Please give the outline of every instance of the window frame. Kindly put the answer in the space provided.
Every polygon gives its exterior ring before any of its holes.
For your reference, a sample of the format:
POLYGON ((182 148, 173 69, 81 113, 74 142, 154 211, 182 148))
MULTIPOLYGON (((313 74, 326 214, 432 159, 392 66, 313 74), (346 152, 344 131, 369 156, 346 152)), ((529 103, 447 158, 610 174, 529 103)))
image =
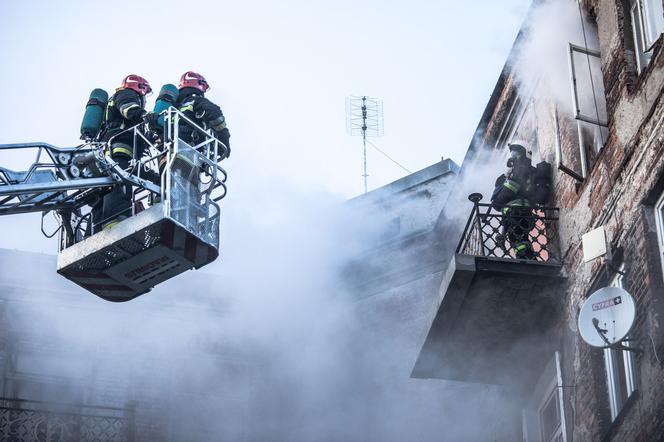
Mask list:
POLYGON ((608 138, 608 132, 606 126, 591 123, 581 120, 577 120, 577 134, 580 152, 582 175, 584 179, 588 176, 594 167, 597 157, 604 147, 608 138), (586 138, 584 130, 584 125, 589 126, 590 130, 594 131, 596 137, 589 141, 594 141, 591 147, 594 152, 594 160, 591 165, 586 149, 586 138), (598 148, 597 139, 597 133, 602 141, 598 148), (607 131, 606 135, 603 131, 607 131))
POLYGON ((646 52, 652 51, 654 45, 664 30, 664 8, 661 0, 638 0, 636 1, 638 8, 640 22, 642 42, 646 52), (660 14, 659 33, 657 29, 653 29, 657 24, 650 21, 650 15, 660 14), (649 40, 651 32, 653 36, 652 40, 649 40), (657 9, 658 6, 659 10, 654 10, 650 8, 653 8, 657 9))
POLYGON ((640 75, 650 62, 651 57, 646 48, 646 44, 643 29, 643 22, 641 14, 640 0, 630 0, 629 11, 630 9, 630 20, 632 31, 632 36, 634 44, 634 49, 637 72, 640 75))
POLYGON ((664 274, 664 215, 662 212, 664 209, 664 193, 663 191, 656 203, 654 207, 656 226, 658 241, 659 254, 660 264, 662 271, 663 276, 664 274))
POLYGON ((557 350, 539 376, 528 404, 522 411, 522 433, 524 442, 551 442, 556 441, 567 442, 567 426, 564 396, 564 385, 562 377, 561 354, 557 350), (542 417, 542 412, 549 405, 555 407, 557 419, 550 435, 544 435, 544 423, 542 417), (549 436, 548 440, 544 436, 549 436))
MULTIPOLYGON (((565 165, 563 157, 561 137, 558 108, 556 104, 554 108, 554 119, 555 141, 555 150, 557 166, 558 169, 570 176, 579 182, 583 182, 586 178, 583 174, 586 169, 585 162, 585 153, 582 153, 583 147, 579 145, 580 153, 580 161, 582 165, 582 169, 580 174, 571 168, 565 165)), ((578 133, 578 126, 577 128, 577 135, 578 133)))
POLYGON ((656 42, 664 31, 664 18, 660 17, 659 32, 654 28, 657 24, 652 22, 649 17, 655 14, 663 14, 661 0, 630 0, 629 5, 630 19, 634 43, 635 56, 637 65, 637 71, 640 75, 650 62, 652 57, 652 50, 656 42), (656 34, 651 41, 649 34, 656 34), (659 7, 659 11, 650 9, 655 8, 659 7))
POLYGON ((560 405, 561 401, 561 393, 556 377, 551 382, 548 389, 548 395, 544 396, 538 407, 537 414, 540 440, 547 442, 555 441, 562 437, 564 438, 563 434, 564 426, 563 421, 564 419, 563 410, 560 405), (556 421, 552 429, 546 428, 547 425, 543 419, 544 411, 550 406, 552 406, 556 414, 556 421), (545 430, 551 430, 551 434, 545 434, 545 430))
MULTIPOLYGON (((597 57, 601 64, 601 56, 600 52, 576 45, 570 42, 568 50, 570 73, 570 78, 572 90, 572 99, 575 119, 589 123, 594 125, 608 127, 608 120, 604 121, 599 118, 590 117, 581 113, 579 101, 579 96, 577 88, 577 80, 576 69, 574 61, 574 53, 577 52, 587 56, 597 57)), ((606 100, 605 92, 603 98, 605 102, 606 100)), ((604 85, 602 83, 602 89, 604 89, 604 85)))
POLYGON ((592 81, 593 69, 590 63, 590 57, 596 57, 601 67, 601 52, 594 50, 568 42, 568 59, 570 87, 572 94, 572 100, 573 116, 576 121, 576 129, 579 148, 579 161, 581 168, 580 173, 563 164, 562 149, 560 138, 560 126, 557 106, 555 110, 556 154, 559 169, 582 183, 589 175, 595 163, 590 164, 585 147, 586 142, 585 130, 587 126, 598 135, 602 141, 601 146, 595 141, 592 146, 595 156, 601 152, 608 138, 603 136, 608 127, 608 115, 603 115, 604 119, 600 118, 597 100, 603 100, 606 104, 606 95, 602 77, 601 91, 597 90, 596 84, 592 81), (593 90, 593 97, 595 104, 596 117, 591 117, 582 113, 579 98, 577 67, 575 63, 575 54, 585 55, 588 59, 591 78, 590 86, 593 90), (603 95, 599 96, 598 92, 602 91, 603 95))
MULTIPOLYGON (((493 144, 493 149, 506 152, 506 159, 509 154, 508 144, 513 141, 523 122, 527 116, 532 114, 536 121, 537 116, 535 107, 535 92, 539 85, 539 80, 535 84, 531 85, 524 90, 519 89, 516 93, 505 120, 493 144)), ((540 155, 539 142, 539 138, 537 132, 537 120, 535 126, 536 135, 534 140, 526 139, 534 157, 540 155)))
MULTIPOLYGON (((611 418, 612 423, 618 416, 630 397, 637 391, 636 374, 636 364, 633 352, 628 350, 622 350, 610 348, 604 348, 603 352, 611 418)), ((619 272, 612 280, 609 286, 614 287, 623 288, 623 275, 619 272)), ((626 338, 622 345, 629 347, 629 340, 626 338)), ((624 264, 619 270, 621 273, 624 269, 624 264)))

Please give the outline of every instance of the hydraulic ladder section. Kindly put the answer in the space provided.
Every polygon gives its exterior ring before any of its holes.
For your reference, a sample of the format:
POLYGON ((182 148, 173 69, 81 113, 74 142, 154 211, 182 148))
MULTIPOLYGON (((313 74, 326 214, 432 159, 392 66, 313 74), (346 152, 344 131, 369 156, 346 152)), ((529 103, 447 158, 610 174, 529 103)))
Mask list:
POLYGON ((83 162, 93 160, 97 146, 91 144, 72 148, 59 148, 46 143, 0 144, 0 155, 8 154, 17 157, 36 156, 32 164, 24 171, 16 171, 0 166, 0 215, 34 212, 47 212, 53 210, 72 211, 89 202, 92 196, 97 190, 112 187, 115 183, 110 176, 97 173, 95 177, 83 162), (81 176, 81 167, 85 171, 86 176, 81 176))
POLYGON ((149 291, 157 284, 192 268, 198 268, 215 260, 219 253, 219 202, 226 194, 226 171, 218 164, 227 154, 226 146, 173 107, 164 112, 164 128, 161 134, 151 133, 143 124, 127 129, 133 133, 134 149, 141 142, 144 157, 134 160, 125 171, 105 153, 113 138, 106 143, 90 142, 71 148, 60 148, 44 143, 8 144, 0 146, 0 162, 10 153, 12 161, 19 159, 33 160, 30 166, 19 172, 0 166, 0 215, 34 212, 55 213, 60 223, 59 229, 50 236, 59 233, 58 273, 98 296, 111 301, 126 301, 149 291), (132 190, 131 204, 121 221, 110 228, 102 229, 107 220, 100 219, 100 212, 93 210, 115 186, 129 186, 132 190), (188 143, 180 138, 179 134, 182 127, 187 127, 188 143))

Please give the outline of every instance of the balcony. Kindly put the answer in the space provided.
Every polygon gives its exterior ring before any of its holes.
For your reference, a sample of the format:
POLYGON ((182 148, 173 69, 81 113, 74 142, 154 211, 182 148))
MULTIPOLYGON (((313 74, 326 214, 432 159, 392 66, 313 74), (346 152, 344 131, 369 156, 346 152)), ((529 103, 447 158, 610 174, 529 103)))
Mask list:
POLYGON ((482 261, 487 261, 505 262, 504 269, 515 268, 514 266, 532 263, 560 268, 561 263, 557 232, 559 212, 559 208, 531 207, 520 207, 502 206, 495 208, 490 204, 480 203, 482 194, 470 194, 469 199, 474 205, 455 254, 478 257, 482 261), (526 249, 530 252, 519 253, 516 242, 527 242, 526 249))
MULTIPOLYGON (((482 195, 473 194, 468 197, 473 206, 455 253, 450 262, 439 291, 438 303, 425 340, 412 373, 415 378, 437 378, 473 382, 507 384, 513 379, 521 361, 536 361, 529 365, 534 368, 538 361, 547 361, 547 333, 555 318, 560 305, 559 284, 562 280, 562 263, 558 238, 558 224, 559 208, 506 206, 497 208, 481 203, 482 195)), ((528 370, 517 375, 523 380, 528 370)))
POLYGON ((118 442, 133 441, 133 411, 129 409, 62 404, 4 398, 0 398, 0 440, 13 442, 34 441, 52 442, 59 441, 118 442))

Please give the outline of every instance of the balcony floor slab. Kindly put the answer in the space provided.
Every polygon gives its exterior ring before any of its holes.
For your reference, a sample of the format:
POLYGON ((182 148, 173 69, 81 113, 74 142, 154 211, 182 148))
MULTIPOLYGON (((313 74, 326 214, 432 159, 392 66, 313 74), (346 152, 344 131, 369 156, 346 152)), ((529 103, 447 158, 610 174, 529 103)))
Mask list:
POLYGON ((514 369, 544 364, 547 359, 550 329, 557 317, 562 304, 562 295, 558 285, 563 281, 561 265, 544 262, 456 254, 451 261, 441 285, 434 317, 412 373, 414 378, 437 378, 473 382, 506 384, 519 375, 514 369))

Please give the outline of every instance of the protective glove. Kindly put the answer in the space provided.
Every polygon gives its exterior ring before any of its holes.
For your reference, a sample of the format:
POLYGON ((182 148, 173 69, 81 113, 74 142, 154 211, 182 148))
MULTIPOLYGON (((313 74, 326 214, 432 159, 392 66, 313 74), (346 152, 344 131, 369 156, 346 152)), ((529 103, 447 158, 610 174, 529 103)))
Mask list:
POLYGON ((230 139, 230 134, 228 130, 228 129, 225 128, 220 131, 214 131, 215 138, 216 138, 223 143, 224 143, 227 148, 226 155, 221 159, 225 158, 229 158, 231 153, 230 142, 229 137, 230 139))
POLYGON ((148 112, 143 116, 143 120, 144 122, 147 126, 149 130, 154 131, 159 131, 159 127, 158 122, 159 115, 153 112, 148 112))
POLYGON ((227 146, 226 153, 224 157, 225 158, 229 158, 231 153, 231 149, 230 146, 227 146))

